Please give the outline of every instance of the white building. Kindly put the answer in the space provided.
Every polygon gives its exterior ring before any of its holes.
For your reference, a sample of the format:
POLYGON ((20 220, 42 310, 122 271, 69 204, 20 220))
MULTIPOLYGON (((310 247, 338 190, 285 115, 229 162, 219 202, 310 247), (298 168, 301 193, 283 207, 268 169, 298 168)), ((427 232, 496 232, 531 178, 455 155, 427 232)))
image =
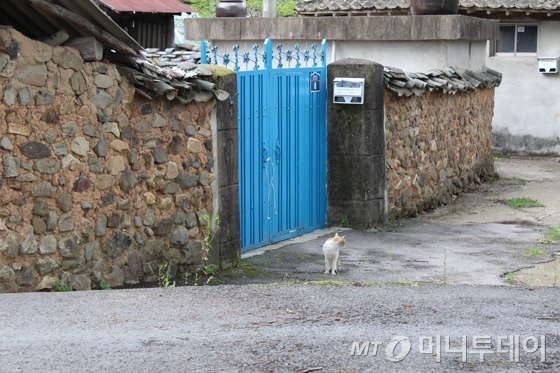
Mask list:
MULTIPOLYGON (((482 52, 479 43, 472 41, 472 56, 467 57, 472 61, 479 61, 480 53, 484 52, 486 66, 503 74, 502 84, 496 91, 493 127, 493 144, 495 153, 510 154, 547 154, 560 155, 560 75, 555 57, 560 56, 560 0, 541 1, 537 0, 461 0, 458 14, 500 20, 500 39, 488 42, 486 49, 482 52), (543 64, 539 70, 539 60, 543 57, 548 57, 543 64)), ((301 17, 338 17, 392 15, 409 15, 409 0, 301 0, 295 8, 301 17)), ((453 64, 455 60, 466 62, 466 56, 455 56, 453 43, 446 45, 447 57, 445 61, 434 60, 428 56, 442 56, 441 51, 434 53, 427 42, 425 52, 427 58, 420 60, 407 59, 411 51, 403 50, 397 42, 392 46, 393 52, 383 56, 374 48, 364 48, 363 44, 348 41, 336 43, 336 58, 353 57, 368 58, 379 63, 397 67, 410 71, 418 71, 426 68, 426 63, 434 63, 429 68, 442 68, 444 64, 453 64)), ((436 44, 442 49, 443 44, 436 44)))

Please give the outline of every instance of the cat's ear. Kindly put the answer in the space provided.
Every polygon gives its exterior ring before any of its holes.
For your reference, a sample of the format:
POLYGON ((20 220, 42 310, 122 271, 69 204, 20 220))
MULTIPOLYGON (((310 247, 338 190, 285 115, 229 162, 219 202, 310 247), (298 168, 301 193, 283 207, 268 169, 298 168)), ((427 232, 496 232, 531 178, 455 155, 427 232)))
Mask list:
POLYGON ((335 237, 339 237, 338 233, 335 233, 335 237))
POLYGON ((346 238, 344 237, 346 236, 341 236, 342 239, 346 238))

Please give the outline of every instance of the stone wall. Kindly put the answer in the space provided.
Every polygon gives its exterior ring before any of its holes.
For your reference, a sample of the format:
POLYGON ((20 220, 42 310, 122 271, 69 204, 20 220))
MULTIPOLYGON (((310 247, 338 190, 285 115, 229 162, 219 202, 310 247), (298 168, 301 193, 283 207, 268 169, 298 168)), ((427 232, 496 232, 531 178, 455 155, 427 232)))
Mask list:
POLYGON ((416 211, 424 211, 436 206, 449 203, 464 191, 476 188, 477 183, 488 180, 494 173, 491 138, 493 112, 494 90, 480 87, 477 91, 452 95, 436 91, 424 93, 420 96, 400 97, 393 93, 385 91, 385 113, 387 182, 389 217, 409 216, 416 211))
POLYGON ((154 280, 153 271, 159 263, 169 263, 171 273, 192 273, 201 261, 201 236, 200 215, 212 212, 214 169, 212 117, 216 104, 214 100, 184 105, 164 98, 150 101, 135 93, 135 87, 121 76, 113 64, 100 62, 85 63, 76 50, 64 47, 52 47, 37 41, 30 40, 13 30, 0 30, 0 152, 2 159, 0 222, 0 292, 28 291, 50 289, 57 282, 71 285, 76 291, 97 288, 101 280, 113 287, 154 280), (14 53, 9 44, 17 41, 19 52, 14 53))

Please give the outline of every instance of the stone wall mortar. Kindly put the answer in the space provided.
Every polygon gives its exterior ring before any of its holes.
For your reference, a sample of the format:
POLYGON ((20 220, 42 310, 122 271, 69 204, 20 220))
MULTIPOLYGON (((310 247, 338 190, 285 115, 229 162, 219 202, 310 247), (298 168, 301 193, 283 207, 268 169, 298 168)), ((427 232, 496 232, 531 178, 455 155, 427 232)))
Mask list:
POLYGON ((202 228, 198 216, 212 212, 212 183, 215 177, 210 116, 216 105, 215 101, 184 104, 162 98, 150 101, 136 92, 135 86, 119 73, 115 65, 107 62, 84 62, 76 50, 65 47, 54 47, 26 38, 14 30, 0 30, 0 39, 18 42, 19 55, 15 58, 0 48, 0 157, 2 162, 0 220, 0 293, 51 289, 55 282, 70 284, 76 291, 97 288, 101 280, 113 287, 155 280, 158 264, 168 263, 172 274, 193 272, 201 263, 202 228))
POLYGON ((473 92, 450 95, 439 92, 426 92, 420 96, 401 97, 389 92, 385 91, 386 173, 389 210, 389 218, 406 216, 450 203, 463 192, 474 189, 478 183, 489 180, 494 173, 491 138, 494 98, 494 89, 480 88, 473 92))

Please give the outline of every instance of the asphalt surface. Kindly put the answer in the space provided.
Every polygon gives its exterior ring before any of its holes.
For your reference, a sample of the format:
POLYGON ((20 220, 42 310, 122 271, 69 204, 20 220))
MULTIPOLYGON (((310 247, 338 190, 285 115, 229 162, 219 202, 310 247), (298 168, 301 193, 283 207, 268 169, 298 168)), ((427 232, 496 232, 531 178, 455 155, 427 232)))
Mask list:
MULTIPOLYGON (((0 299, 0 372, 304 372, 311 368, 322 368, 318 372, 498 372, 560 371, 560 299, 556 288, 491 287, 429 285, 413 286, 387 285, 369 287, 298 285, 210 286, 59 293, 3 294, 0 299), (388 357, 399 358, 406 340, 394 349, 390 344, 400 336, 408 338, 411 350, 398 362, 390 361, 388 357), (371 342, 368 356, 351 355, 352 343, 371 342), (488 336, 479 347, 489 347, 493 354, 483 354, 485 360, 480 362, 480 349, 473 349, 473 337, 488 336), (511 337, 516 347, 511 361, 506 341, 502 343, 503 352, 498 352, 498 336, 511 337), (432 337, 432 353, 419 353, 419 336, 432 337), (445 338, 450 338, 451 350, 462 350, 462 336, 466 336, 466 362, 462 362, 462 354, 446 352, 445 338), (437 362, 436 337, 440 336, 440 362, 437 362), (532 339, 522 342, 532 336, 540 343, 535 352, 532 339), (541 354, 541 336, 545 337, 545 354, 541 354), (380 346, 373 356, 373 342, 380 346)), ((428 351, 427 341, 423 350, 428 351)))
POLYGON ((0 373, 27 372, 399 372, 560 372, 560 292, 557 281, 560 265, 553 255, 560 245, 538 243, 548 225, 560 223, 560 164, 551 159, 502 159, 496 163, 502 179, 481 186, 479 192, 465 194, 449 205, 413 219, 392 222, 369 232, 331 228, 243 255, 242 267, 216 276, 227 285, 56 293, 0 294, 0 373), (321 246, 337 230, 346 236, 347 246, 340 252, 340 275, 325 275, 321 246), (501 202, 504 198, 528 196, 544 203, 545 207, 513 210, 501 202), (504 273, 520 274, 530 270, 536 271, 524 277, 531 280, 504 283, 504 273), (545 271, 552 286, 534 286, 545 271), (546 250, 546 255, 528 256, 523 254, 536 247, 546 250))
POLYGON ((504 274, 553 260, 552 253, 560 250, 556 244, 535 244, 543 235, 544 227, 494 223, 488 224, 454 225, 427 222, 410 219, 384 226, 381 231, 369 232, 334 228, 316 232, 314 236, 306 236, 277 250, 260 251, 262 255, 255 255, 251 252, 244 256, 244 261, 265 272, 262 276, 248 277, 224 278, 224 282, 236 284, 319 281, 334 281, 376 283, 401 283, 406 282, 478 285, 504 285, 504 274), (328 237, 334 236, 333 231, 345 236, 346 246, 340 250, 339 275, 324 274, 325 269, 322 245, 328 237), (536 247, 550 251, 550 255, 529 257, 522 254, 536 247))

